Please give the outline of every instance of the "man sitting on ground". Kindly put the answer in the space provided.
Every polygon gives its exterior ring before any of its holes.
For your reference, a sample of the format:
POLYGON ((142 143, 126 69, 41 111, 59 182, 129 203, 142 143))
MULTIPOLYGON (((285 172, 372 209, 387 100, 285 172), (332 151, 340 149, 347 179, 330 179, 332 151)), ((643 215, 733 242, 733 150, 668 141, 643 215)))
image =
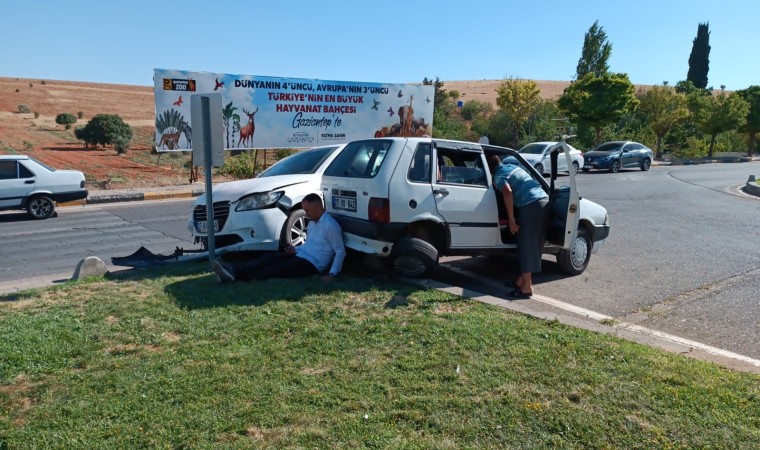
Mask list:
POLYGON ((289 246, 280 252, 266 254, 254 260, 235 264, 227 263, 217 258, 214 263, 213 270, 217 276, 218 281, 225 283, 237 281, 260 280, 271 278, 293 278, 310 276, 325 272, 329 268, 329 272, 323 277, 323 281, 330 281, 340 272, 346 254, 340 226, 325 210, 320 196, 312 192, 302 199, 302 207, 310 221, 307 227, 307 238, 305 243, 298 247, 289 246))

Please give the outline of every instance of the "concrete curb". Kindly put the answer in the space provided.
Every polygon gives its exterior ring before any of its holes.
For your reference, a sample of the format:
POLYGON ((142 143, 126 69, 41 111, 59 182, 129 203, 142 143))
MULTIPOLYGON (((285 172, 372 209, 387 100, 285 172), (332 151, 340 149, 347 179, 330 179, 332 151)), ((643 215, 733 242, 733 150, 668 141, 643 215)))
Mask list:
POLYGON ((204 191, 192 190, 185 190, 183 191, 157 191, 135 192, 115 192, 111 194, 100 194, 88 196, 88 198, 71 202, 58 203, 58 206, 82 206, 94 204, 100 204, 122 202, 127 202, 171 199, 196 197, 202 195, 204 191))
POLYGON ((748 194, 760 197, 760 184, 759 186, 754 175, 749 175, 748 181, 746 183, 744 188, 744 192, 748 194))
POLYGON ((564 324, 594 332, 606 334, 641 344, 659 348, 669 352, 721 365, 733 370, 760 374, 760 361, 749 357, 676 336, 639 326, 631 323, 620 322, 611 317, 535 294, 531 300, 507 300, 467 289, 431 280, 407 279, 411 283, 431 289, 435 289, 476 301, 492 305, 545 320, 555 320, 564 324))

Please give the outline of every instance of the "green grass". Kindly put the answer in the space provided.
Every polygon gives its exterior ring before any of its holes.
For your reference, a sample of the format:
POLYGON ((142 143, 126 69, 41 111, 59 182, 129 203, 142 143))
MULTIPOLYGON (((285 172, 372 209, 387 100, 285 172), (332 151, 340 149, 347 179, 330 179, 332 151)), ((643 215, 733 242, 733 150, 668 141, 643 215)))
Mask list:
POLYGON ((760 437, 760 378, 610 337, 524 316, 436 291, 380 279, 343 277, 329 287, 315 279, 219 285, 198 264, 173 266, 128 277, 98 279, 0 297, 0 448, 596 448, 758 448, 760 437))

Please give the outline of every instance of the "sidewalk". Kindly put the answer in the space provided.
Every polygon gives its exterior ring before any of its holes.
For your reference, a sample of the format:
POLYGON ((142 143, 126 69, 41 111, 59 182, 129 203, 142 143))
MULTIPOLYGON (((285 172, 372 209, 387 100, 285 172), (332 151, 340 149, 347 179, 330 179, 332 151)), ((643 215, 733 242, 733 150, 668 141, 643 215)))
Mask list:
POLYGON ((174 186, 127 188, 123 189, 90 190, 86 199, 70 202, 62 203, 58 206, 77 206, 108 203, 171 199, 176 198, 187 198, 201 196, 205 191, 205 185, 199 182, 191 184, 174 186))

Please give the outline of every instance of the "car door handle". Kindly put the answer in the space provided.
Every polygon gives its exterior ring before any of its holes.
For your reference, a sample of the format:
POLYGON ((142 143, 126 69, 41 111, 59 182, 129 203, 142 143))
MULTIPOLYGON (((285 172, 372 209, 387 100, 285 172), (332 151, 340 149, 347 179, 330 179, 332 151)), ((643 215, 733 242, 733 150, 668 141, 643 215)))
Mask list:
POLYGON ((444 188, 442 188, 433 190, 434 195, 440 195, 445 196, 449 194, 449 192, 448 190, 444 188))
POLYGON ((29 180, 25 181, 25 184, 33 184, 36 182, 33 180, 29 180))

